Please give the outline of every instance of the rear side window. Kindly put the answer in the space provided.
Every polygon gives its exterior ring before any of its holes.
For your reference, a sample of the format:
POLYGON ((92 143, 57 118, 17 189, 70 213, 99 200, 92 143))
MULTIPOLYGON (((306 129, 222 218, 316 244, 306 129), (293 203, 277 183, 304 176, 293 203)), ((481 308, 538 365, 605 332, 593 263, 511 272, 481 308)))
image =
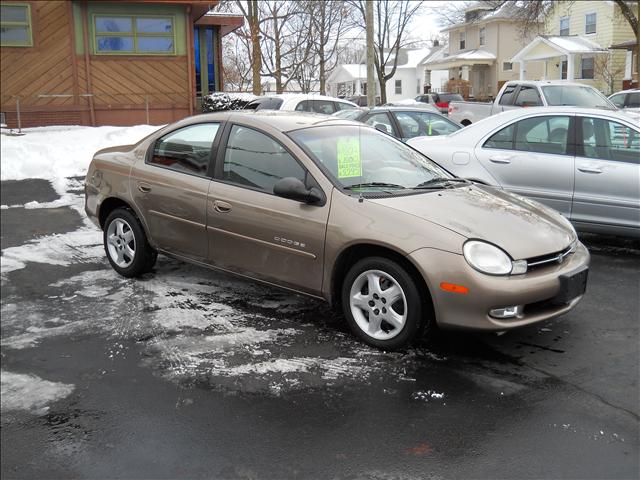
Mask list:
POLYGON ((608 120, 596 118, 583 118, 580 119, 582 132, 582 147, 584 151, 584 156, 590 158, 623 162, 636 164, 640 163, 640 134, 636 131, 620 123, 608 120))
POLYGON ((566 154, 569 125, 569 116, 546 116, 526 119, 517 122, 515 145, 516 150, 550 154, 566 154))
POLYGON ((487 148, 502 149, 513 149, 514 123, 502 129, 490 137, 485 143, 483 147, 487 148))
POLYGON ((499 102, 500 105, 511 105, 512 103, 512 97, 514 92, 516 88, 516 85, 510 85, 506 87, 501 96, 499 102))
POLYGON ((625 106, 628 108, 640 108, 640 92, 632 92, 627 94, 626 102, 625 106))
POLYGON ((198 175, 206 175, 208 170, 212 145, 219 128, 219 123, 207 123, 188 126, 172 132, 162 137, 155 142, 153 153, 149 163, 181 172, 198 175))
POLYGON ((312 109, 312 105, 310 100, 303 100, 298 103, 295 109, 297 111, 302 111, 309 112, 313 111, 312 109))
POLYGON ((333 114, 336 110, 334 102, 325 100, 312 100, 312 111, 323 114, 329 115, 333 114))
POLYGON ((522 107, 533 106, 541 106, 542 102, 539 93, 535 87, 526 86, 522 86, 519 91, 515 100, 514 105, 522 107))
POLYGON ((620 108, 624 108, 625 100, 625 94, 617 94, 609 98, 616 107, 620 108))
POLYGON ((278 110, 282 106, 283 100, 279 98, 267 98, 260 102, 257 106, 256 110, 278 110))
POLYGON ((281 179, 287 177, 295 177, 305 182, 305 170, 284 148, 279 142, 260 132, 243 126, 234 125, 231 130, 226 149, 223 170, 223 180, 235 184, 273 194, 273 186, 281 179))

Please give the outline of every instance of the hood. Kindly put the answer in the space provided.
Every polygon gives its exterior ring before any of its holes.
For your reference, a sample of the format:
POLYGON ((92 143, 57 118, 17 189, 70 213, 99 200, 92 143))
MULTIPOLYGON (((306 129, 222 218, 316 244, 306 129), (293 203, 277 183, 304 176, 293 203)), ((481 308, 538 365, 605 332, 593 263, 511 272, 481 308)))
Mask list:
POLYGON ((456 188, 430 191, 423 194, 377 199, 371 201, 417 217, 451 230, 470 239, 484 240, 498 246, 507 252, 514 260, 530 258, 560 251, 568 247, 575 238, 573 230, 565 219, 558 213, 533 201, 499 190, 479 185, 473 185, 456 188))

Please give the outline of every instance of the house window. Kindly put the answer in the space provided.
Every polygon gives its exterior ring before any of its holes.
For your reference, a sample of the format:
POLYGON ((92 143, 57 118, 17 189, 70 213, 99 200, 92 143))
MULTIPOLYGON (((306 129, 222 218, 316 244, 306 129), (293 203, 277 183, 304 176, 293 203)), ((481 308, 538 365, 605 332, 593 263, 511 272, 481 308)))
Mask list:
POLYGON ((561 79, 567 79, 567 68, 568 64, 566 60, 561 62, 561 79))
POLYGON ((175 55, 175 43, 174 20, 172 16, 138 16, 94 15, 94 37, 95 53, 100 54, 160 55, 175 55))
POLYGON ((486 27, 480 27, 479 30, 479 46, 486 45, 486 27))
POLYGON ((588 57, 586 58, 582 58, 581 63, 581 79, 594 79, 594 57, 588 57))
POLYGON ((502 70, 505 71, 512 71, 513 69, 513 63, 511 62, 503 62, 502 70))
POLYGON ((402 80, 396 80, 395 83, 395 94, 402 94, 402 80))
POLYGON ((595 13, 585 14, 585 34, 595 34, 596 32, 596 26, 597 14, 595 13))
POLYGON ((560 18, 560 31, 559 35, 562 36, 568 36, 570 33, 570 29, 569 22, 570 18, 567 16, 568 17, 564 17, 560 18))
POLYGON ((9 46, 28 47, 33 45, 32 33, 30 4, 8 3, 3 2, 0 6, 0 45, 5 46, 9 46))
POLYGON ((460 50, 464 50, 466 46, 466 32, 460 32, 459 35, 459 48, 460 50))

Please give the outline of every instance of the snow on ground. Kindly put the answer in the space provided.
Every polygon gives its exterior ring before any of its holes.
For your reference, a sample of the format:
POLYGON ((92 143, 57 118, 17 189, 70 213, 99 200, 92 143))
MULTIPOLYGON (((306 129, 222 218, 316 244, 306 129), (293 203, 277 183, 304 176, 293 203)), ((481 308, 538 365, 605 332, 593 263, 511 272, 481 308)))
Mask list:
POLYGON ((3 370, 0 373, 0 391, 1 395, 0 400, 1 409, 3 412, 15 410, 24 410, 39 415, 45 414, 49 409, 49 404, 61 399, 71 394, 74 389, 74 385, 54 382, 44 380, 34 375, 13 373, 3 370))
POLYGON ((146 125, 139 125, 130 127, 114 127, 110 126, 96 127, 70 126, 43 127, 23 129, 25 136, 2 136, 0 144, 0 180, 18 180, 30 178, 38 178, 50 180, 56 190, 61 196, 65 194, 68 187, 67 178, 85 175, 92 157, 97 150, 111 146, 133 144, 161 127, 146 125))

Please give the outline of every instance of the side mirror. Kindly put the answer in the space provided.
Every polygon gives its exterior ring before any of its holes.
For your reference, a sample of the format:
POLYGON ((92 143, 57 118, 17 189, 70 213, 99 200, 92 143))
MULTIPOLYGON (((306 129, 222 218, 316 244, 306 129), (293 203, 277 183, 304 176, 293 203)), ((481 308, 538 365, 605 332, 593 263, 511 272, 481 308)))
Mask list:
POLYGON ((378 123, 375 125, 375 129, 380 131, 386 134, 389 134, 388 128, 386 125, 379 123, 378 123))
POLYGON ((278 196, 308 204, 324 204, 325 198, 321 191, 314 187, 307 189, 303 182, 297 178, 291 177, 286 177, 279 180, 273 187, 273 193, 278 196))

